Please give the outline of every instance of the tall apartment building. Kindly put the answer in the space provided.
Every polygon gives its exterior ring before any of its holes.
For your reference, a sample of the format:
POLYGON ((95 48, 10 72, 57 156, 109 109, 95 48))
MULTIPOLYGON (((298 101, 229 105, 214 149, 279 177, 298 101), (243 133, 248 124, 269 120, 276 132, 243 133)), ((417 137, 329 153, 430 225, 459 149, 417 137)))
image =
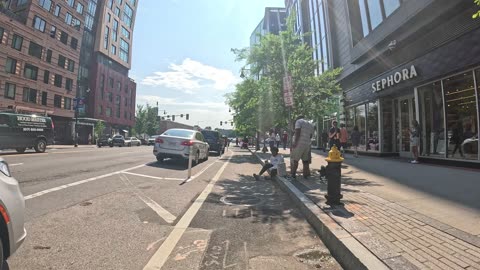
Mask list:
POLYGON ((98 2, 96 16, 96 27, 94 31, 93 52, 91 56, 89 75, 89 93, 87 93, 87 105, 86 116, 92 118, 104 120, 107 127, 107 133, 114 133, 125 134, 129 133, 135 121, 135 109, 136 83, 128 77, 128 72, 131 67, 133 32, 136 12, 138 0, 107 0, 98 2))
POLYGON ((286 30, 286 15, 287 13, 285 8, 279 7, 266 7, 265 10, 264 16, 250 36, 250 46, 252 46, 259 43, 262 36, 270 33, 278 35, 280 31, 286 30))
POLYGON ((49 0, 11 0, 7 1, 0 1, 0 108, 14 110, 19 112, 43 114, 51 116, 55 124, 55 134, 57 142, 68 142, 72 137, 72 120, 74 113, 72 101, 76 94, 78 65, 80 61, 80 53, 85 15, 86 1, 82 0, 53 1, 49 0))

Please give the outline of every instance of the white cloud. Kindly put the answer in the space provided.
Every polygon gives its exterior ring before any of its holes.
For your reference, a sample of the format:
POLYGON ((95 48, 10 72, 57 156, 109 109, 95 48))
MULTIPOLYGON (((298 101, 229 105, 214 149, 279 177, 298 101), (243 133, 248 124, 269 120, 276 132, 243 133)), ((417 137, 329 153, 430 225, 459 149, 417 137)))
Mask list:
POLYGON ((169 88, 182 90, 187 93, 193 93, 192 90, 199 89, 206 87, 210 87, 215 89, 224 91, 232 88, 240 79, 233 74, 230 70, 221 69, 198 62, 186 57, 186 59, 179 65, 172 63, 169 66, 169 71, 163 72, 154 72, 153 75, 145 77, 141 82, 141 84, 151 86, 163 86, 169 88))
POLYGON ((160 106, 166 106, 185 107, 189 107, 193 109, 209 111, 212 112, 212 109, 218 110, 219 109, 228 110, 228 105, 222 102, 180 102, 173 98, 165 98, 157 96, 147 95, 140 95, 136 97, 137 104, 144 104, 148 103, 155 106, 158 101, 160 106))

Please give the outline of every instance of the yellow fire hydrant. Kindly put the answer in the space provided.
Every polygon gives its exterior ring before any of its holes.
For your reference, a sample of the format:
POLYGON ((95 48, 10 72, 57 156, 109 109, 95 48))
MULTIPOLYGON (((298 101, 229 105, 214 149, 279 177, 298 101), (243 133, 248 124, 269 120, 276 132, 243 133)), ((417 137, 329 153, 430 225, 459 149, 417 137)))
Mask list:
POLYGON ((329 163, 326 168, 327 188, 327 195, 325 195, 326 200, 326 204, 331 205, 344 205, 339 201, 344 197, 341 194, 341 165, 344 159, 341 156, 340 152, 335 145, 334 145, 329 152, 328 156, 325 160, 329 163))

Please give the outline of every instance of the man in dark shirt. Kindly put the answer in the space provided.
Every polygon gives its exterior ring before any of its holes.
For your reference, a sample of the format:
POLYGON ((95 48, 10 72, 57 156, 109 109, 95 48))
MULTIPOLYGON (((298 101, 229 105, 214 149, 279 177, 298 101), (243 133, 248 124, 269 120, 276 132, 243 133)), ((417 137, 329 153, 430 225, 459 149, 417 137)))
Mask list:
POLYGON ((340 135, 340 130, 337 126, 338 124, 339 123, 335 120, 332 121, 332 126, 329 131, 329 148, 332 148, 335 144, 338 149, 340 146, 340 141, 339 143, 340 135))

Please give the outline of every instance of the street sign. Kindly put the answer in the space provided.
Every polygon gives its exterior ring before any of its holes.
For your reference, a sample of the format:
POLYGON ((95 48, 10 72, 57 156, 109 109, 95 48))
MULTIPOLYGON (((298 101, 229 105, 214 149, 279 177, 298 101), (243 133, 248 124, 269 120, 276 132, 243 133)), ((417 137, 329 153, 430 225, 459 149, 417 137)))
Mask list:
POLYGON ((73 104, 74 110, 79 109, 84 108, 85 102, 85 98, 73 98, 73 104))
POLYGON ((283 94, 284 98, 285 106, 289 107, 293 107, 294 105, 293 93, 292 78, 290 75, 288 75, 283 78, 283 94))

